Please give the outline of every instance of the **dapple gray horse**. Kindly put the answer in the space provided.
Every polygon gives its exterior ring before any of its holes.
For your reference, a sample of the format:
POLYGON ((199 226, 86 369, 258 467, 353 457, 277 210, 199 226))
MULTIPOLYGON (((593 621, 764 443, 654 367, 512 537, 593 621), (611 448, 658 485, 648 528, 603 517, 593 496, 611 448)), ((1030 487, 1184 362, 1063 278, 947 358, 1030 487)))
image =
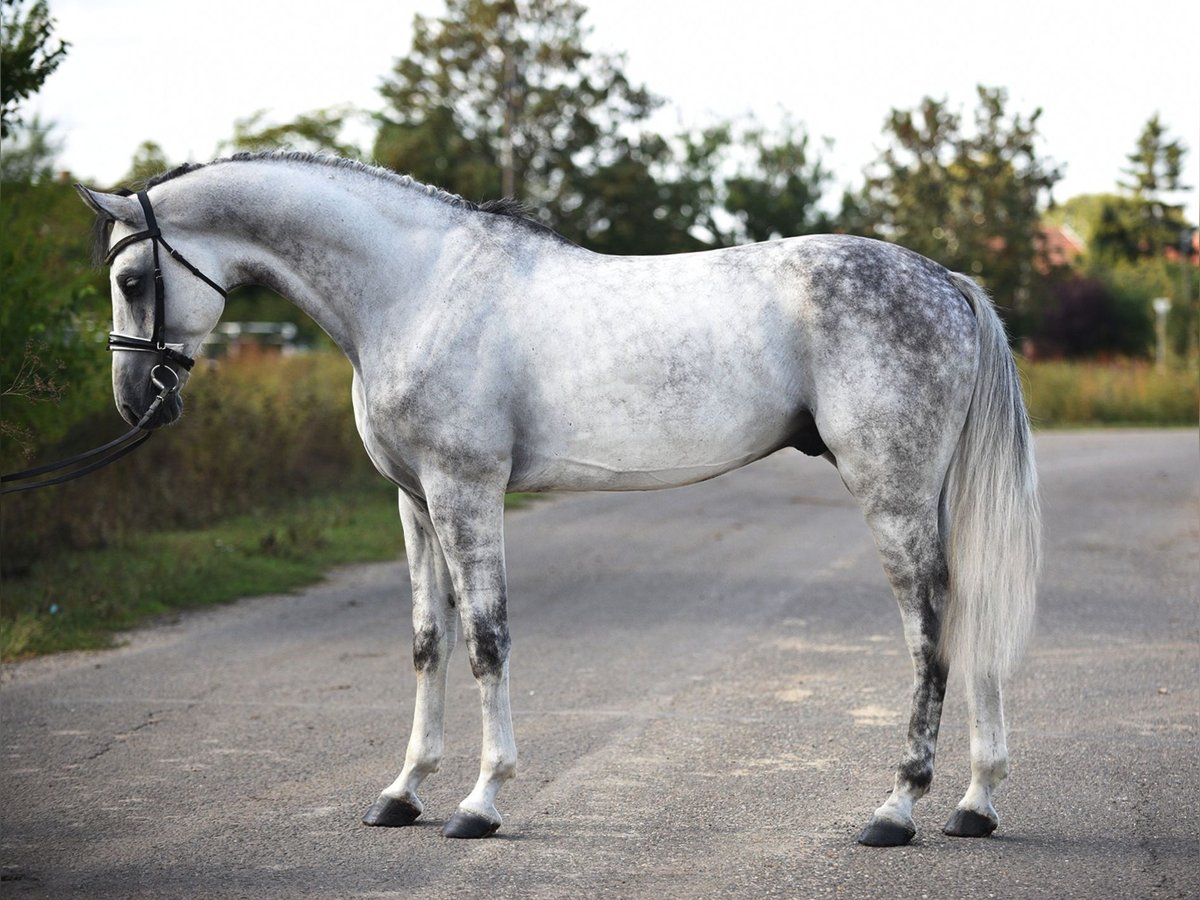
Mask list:
MULTIPOLYGON (((790 446, 832 462, 866 517, 900 608, 915 676, 907 741, 891 793, 858 837, 866 845, 903 845, 916 833, 911 809, 930 786, 948 667, 963 667, 970 709, 971 783, 944 831, 959 836, 988 835, 998 824, 992 794, 1008 770, 1000 684, 1021 651, 1033 617, 1039 534, 1036 476, 1027 417, 1004 330, 987 296, 973 281, 895 245, 844 236, 810 236, 715 251, 659 257, 606 256, 589 252, 499 204, 479 205, 380 169, 329 157, 275 153, 246 155, 168 172, 149 183, 145 206, 130 196, 79 190, 96 212, 101 252, 132 236, 112 263, 115 350, 138 350, 153 330, 184 356, 194 356, 224 310, 220 287, 261 284, 288 298, 321 325, 352 363, 354 416, 375 468, 396 485, 412 581, 416 709, 403 770, 363 817, 367 825, 408 826, 424 811, 416 791, 442 760, 447 663, 461 629, 482 698, 483 742, 479 781, 442 830, 449 837, 486 837, 500 825, 496 793, 517 770, 508 683, 509 649, 502 516, 505 491, 658 489, 706 480, 790 446), (139 238, 151 216, 174 250, 162 260, 166 321, 156 323, 151 284, 159 243, 139 238)), ((114 399, 125 418, 134 423, 154 397, 151 354, 117 351, 113 365, 114 399)), ((175 419, 183 403, 176 394, 159 412, 156 425, 175 419)))

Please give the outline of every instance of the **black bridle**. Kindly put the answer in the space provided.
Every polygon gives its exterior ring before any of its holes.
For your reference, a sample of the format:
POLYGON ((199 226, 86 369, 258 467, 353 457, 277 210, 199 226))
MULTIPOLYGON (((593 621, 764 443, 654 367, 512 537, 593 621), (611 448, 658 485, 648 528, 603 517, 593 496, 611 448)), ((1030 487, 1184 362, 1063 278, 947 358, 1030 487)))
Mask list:
POLYGON ((107 348, 111 351, 147 352, 157 354, 158 360, 150 372, 150 383, 159 392, 139 421, 129 432, 102 446, 54 463, 0 476, 0 483, 20 482, 63 470, 71 470, 43 480, 1 488, 0 494, 16 493, 70 481, 103 467, 129 453, 148 439, 154 432, 146 427, 165 401, 179 391, 180 379, 172 363, 190 371, 196 361, 182 352, 183 344, 168 344, 165 339, 165 291, 160 262, 159 246, 190 272, 227 299, 227 291, 199 270, 168 243, 159 229, 147 192, 141 191, 136 194, 146 218, 146 229, 124 237, 109 250, 104 260, 106 265, 111 263, 122 250, 137 242, 151 240, 153 249, 155 305, 151 337, 147 338, 110 332, 107 348))
POLYGON ((153 330, 149 339, 112 332, 109 337, 108 346, 109 351, 155 352, 159 357, 158 367, 166 367, 167 362, 173 362, 191 371, 195 360, 182 353, 182 345, 171 345, 165 342, 165 293, 160 263, 159 246, 195 276, 217 291, 223 298, 227 298, 227 291, 207 276, 172 247, 162 235, 146 191, 141 191, 136 195, 142 207, 146 221, 146 229, 123 238, 110 248, 104 260, 107 266, 128 246, 146 240, 152 240, 154 273, 155 304, 153 330))

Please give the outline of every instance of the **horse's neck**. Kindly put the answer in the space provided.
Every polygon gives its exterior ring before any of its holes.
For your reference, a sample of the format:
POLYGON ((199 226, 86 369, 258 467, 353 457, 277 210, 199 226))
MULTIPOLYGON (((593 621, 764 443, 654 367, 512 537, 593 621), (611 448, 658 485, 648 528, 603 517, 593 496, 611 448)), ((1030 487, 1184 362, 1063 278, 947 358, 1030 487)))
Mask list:
POLYGON ((393 324, 404 317, 409 301, 417 298, 430 269, 435 266, 454 221, 452 208, 416 189, 380 180, 374 184, 369 176, 319 165, 270 166, 251 163, 230 163, 213 172, 222 179, 231 232, 235 235, 230 275, 233 283, 259 283, 291 301, 318 323, 353 361, 363 340, 386 320, 393 324))

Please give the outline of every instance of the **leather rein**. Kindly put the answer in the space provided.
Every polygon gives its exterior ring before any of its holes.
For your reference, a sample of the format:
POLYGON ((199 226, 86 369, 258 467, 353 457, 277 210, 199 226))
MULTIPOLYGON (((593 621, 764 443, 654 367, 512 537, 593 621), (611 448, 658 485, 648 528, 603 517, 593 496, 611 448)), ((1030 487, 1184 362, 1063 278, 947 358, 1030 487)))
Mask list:
POLYGON ((150 383, 159 392, 137 424, 127 433, 101 446, 60 461, 1 476, 0 483, 13 485, 0 488, 0 494, 16 493, 70 481, 110 464, 140 446, 154 433, 147 425, 164 403, 180 389, 180 378, 170 363, 192 370, 195 360, 182 352, 184 344, 171 344, 165 341, 165 291, 160 262, 160 247, 195 276, 217 291, 225 299, 227 291, 198 269, 169 244, 159 229, 147 192, 141 191, 136 194, 146 218, 146 229, 120 239, 107 253, 103 262, 108 265, 128 246, 146 240, 152 241, 153 253, 155 302, 152 332, 149 338, 110 332, 107 347, 109 351, 147 352, 157 354, 158 360, 150 372, 150 383), (36 481, 28 480, 46 475, 52 476, 36 481))

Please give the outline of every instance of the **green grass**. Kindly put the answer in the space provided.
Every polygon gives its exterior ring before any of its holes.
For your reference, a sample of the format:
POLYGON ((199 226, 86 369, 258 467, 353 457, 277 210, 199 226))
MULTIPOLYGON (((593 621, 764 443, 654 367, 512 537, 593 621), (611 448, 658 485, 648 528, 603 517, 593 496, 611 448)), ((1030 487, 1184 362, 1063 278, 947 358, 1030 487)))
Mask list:
POLYGON ((65 650, 110 647, 114 633, 170 611, 226 603, 241 597, 292 590, 319 580, 333 565, 396 558, 401 554, 403 541, 392 489, 382 486, 295 501, 283 509, 258 515, 243 515, 206 528, 134 534, 102 549, 64 552, 37 562, 25 575, 5 579, 0 627, 0 655, 6 660, 65 650))

